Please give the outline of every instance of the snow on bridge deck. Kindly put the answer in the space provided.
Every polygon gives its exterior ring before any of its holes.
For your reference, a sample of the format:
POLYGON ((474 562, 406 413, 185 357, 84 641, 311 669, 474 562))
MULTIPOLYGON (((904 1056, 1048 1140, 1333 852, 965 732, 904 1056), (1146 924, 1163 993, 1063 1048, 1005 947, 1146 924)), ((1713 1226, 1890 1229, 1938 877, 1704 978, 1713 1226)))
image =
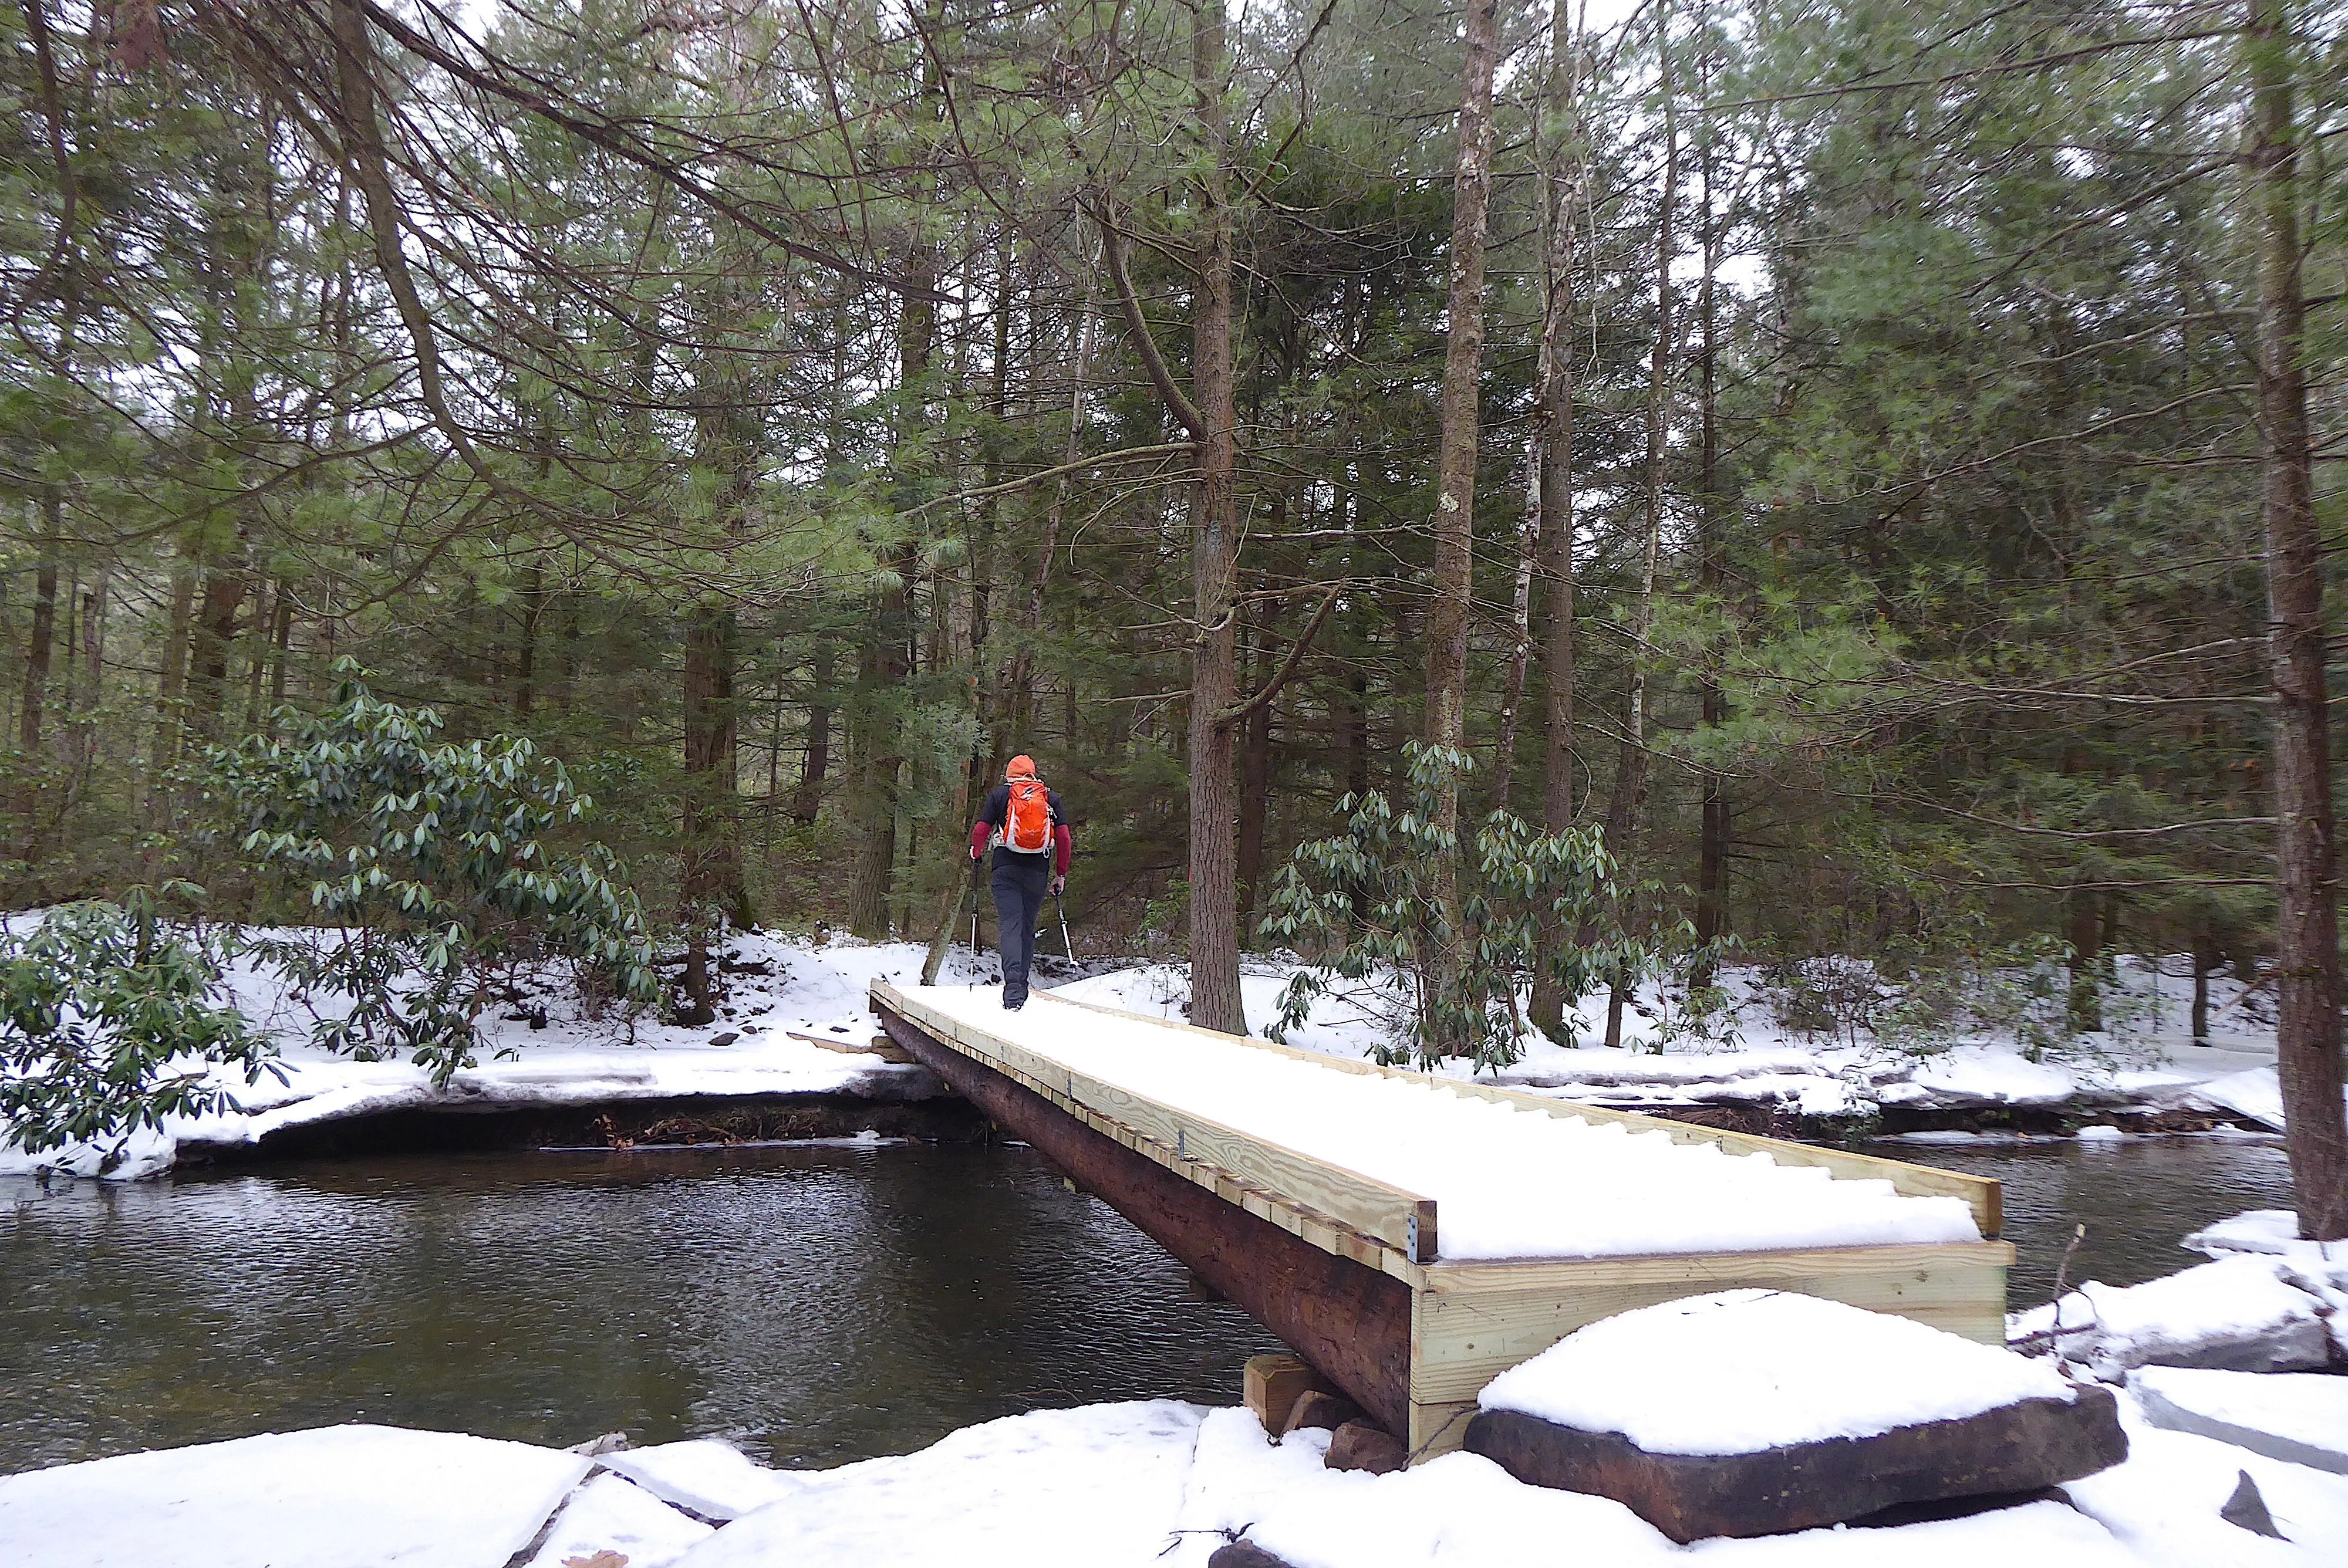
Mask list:
POLYGON ((1740 1285, 1797 1289, 2002 1343, 2006 1266, 1996 1183, 1889 1161, 1678 1123, 1280 1047, 1038 993, 1025 1011, 1006 1014, 992 989, 873 987, 873 1003, 892 1034, 1305 1355, 1423 1455, 1452 1447, 1483 1383, 1586 1323, 1637 1306, 1740 1285), (1267 1224, 1262 1230, 1172 1198, 1136 1156, 1267 1224), (1291 1237, 1406 1286, 1407 1299, 1366 1279, 1297 1267, 1291 1237))

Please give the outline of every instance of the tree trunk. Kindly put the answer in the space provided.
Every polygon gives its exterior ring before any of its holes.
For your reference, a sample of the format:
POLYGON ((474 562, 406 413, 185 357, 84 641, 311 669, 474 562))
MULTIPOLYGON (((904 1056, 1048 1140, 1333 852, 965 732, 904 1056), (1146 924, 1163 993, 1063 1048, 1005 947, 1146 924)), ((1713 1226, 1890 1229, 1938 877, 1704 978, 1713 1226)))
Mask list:
POLYGON ((831 724, 834 714, 830 701, 830 688, 836 659, 835 646, 828 640, 820 640, 816 647, 810 668, 810 692, 801 774, 795 789, 791 811, 792 819, 802 825, 812 825, 819 815, 829 768, 831 724))
POLYGON ((250 585, 240 540, 233 555, 206 571, 193 635, 189 682, 191 704, 198 732, 211 741, 221 739, 225 710, 230 651, 234 645, 239 617, 250 585))
MULTIPOLYGON (((1578 87, 1581 56, 1567 18, 1566 0, 1558 0, 1552 14, 1552 91, 1562 94, 1558 124, 1541 141, 1537 158, 1540 180, 1543 313, 1537 359, 1537 402, 1533 424, 1539 448, 1538 474, 1542 587, 1545 593, 1542 627, 1542 827, 1554 834, 1573 825, 1575 610, 1572 328, 1573 230, 1580 183, 1574 173, 1581 159, 1578 87)), ((1563 1044, 1565 1009, 1578 1000, 1545 974, 1537 973, 1531 991, 1529 1022, 1563 1044)), ((1574 938, 1554 920, 1545 917, 1540 934, 1544 952, 1574 938)))
POLYGON ((172 593, 160 656, 158 697, 159 712, 150 756, 150 804, 161 800, 161 775, 177 763, 179 739, 184 721, 185 688, 189 661, 196 574, 193 565, 183 555, 175 560, 171 575, 172 593))
POLYGON ((528 721, 534 709, 538 682, 539 647, 546 600, 542 553, 534 551, 524 571, 519 598, 520 620, 516 654, 514 712, 518 720, 528 721))
MULTIPOLYGON (((857 784, 857 832, 850 912, 851 932, 876 940, 890 935, 899 845, 904 750, 899 702, 912 664, 914 587, 922 559, 919 539, 908 537, 899 542, 891 579, 868 624, 868 644, 861 664, 861 726, 865 733, 857 784)), ((899 383, 895 421, 897 504, 906 509, 927 498, 930 458, 922 445, 931 431, 930 408, 938 322, 935 289, 940 272, 939 245, 920 228, 922 214, 915 212, 909 238, 898 321, 899 383)), ((937 49, 927 46, 943 30, 942 0, 927 0, 921 26, 921 89, 912 133, 919 144, 917 158, 925 162, 933 158, 944 97, 937 49)))
POLYGON ((1219 0, 1191 0, 1192 86, 1201 150, 1197 283, 1192 323, 1199 480, 1195 507, 1193 647, 1189 724, 1189 886, 1192 1024, 1234 1035, 1247 1032, 1240 987, 1233 726, 1225 714, 1237 702, 1235 589, 1238 547, 1233 312, 1235 237, 1227 196, 1229 149, 1225 12, 1219 0))
POLYGON ((2096 890, 2075 889, 2066 896, 2066 939, 2070 953, 2068 977, 2067 1026, 2079 1032, 2097 1030, 2103 1027, 2101 1009, 2102 894, 2096 890))
MULTIPOLYGON (((1438 478, 1435 522, 1434 592, 1428 611, 1426 734, 1428 747, 1465 756, 1468 641, 1474 569, 1474 494, 1479 432, 1478 389, 1484 332, 1482 294, 1488 204, 1492 87, 1498 52, 1498 0, 1469 0, 1459 109, 1438 478)), ((1433 891, 1441 923, 1434 960, 1436 994, 1447 1003, 1465 964, 1466 932, 1459 887, 1460 849, 1438 855, 1433 868, 1433 891)), ((1435 825, 1440 833, 1459 835, 1461 769, 1446 765, 1437 785, 1435 825)), ((1437 1016, 1426 1044, 1438 1053, 1457 1053, 1468 1045, 1459 1034, 1461 1018, 1437 1016)))
MULTIPOLYGON (((1021 643, 1014 657, 1006 702, 1012 735, 1022 735, 1033 720, 1035 705, 1034 676, 1035 646, 1040 641, 1054 557, 1073 475, 1065 471, 1056 480, 1052 497, 1044 518, 1036 560, 1023 618, 1021 643)), ((1084 299, 1076 330, 1068 425, 1062 456, 1063 470, 1072 468, 1080 453, 1086 396, 1086 375, 1093 351, 1096 318, 1094 273, 1086 269, 1084 299)))
MULTIPOLYGON (((1676 200, 1677 128, 1669 39, 1670 14, 1667 3, 1657 6, 1659 72, 1663 102, 1664 152, 1656 233, 1656 310, 1646 410, 1645 487, 1642 566, 1631 628, 1630 676, 1623 738, 1607 825, 1608 842, 1627 882, 1636 868, 1635 842, 1642 818, 1648 761, 1644 743, 1648 676, 1647 642, 1652 630, 1661 533, 1666 435, 1666 397, 1673 336, 1670 270, 1674 255, 1673 208, 1676 200)), ((1620 1048, 1629 982, 1620 978, 1610 989, 1605 1041, 1609 1048, 1620 1048)))
POLYGON ((53 492, 42 497, 46 531, 36 571, 34 603, 26 657, 24 693, 19 717, 19 745, 27 754, 27 764, 40 745, 46 692, 49 679, 58 582, 55 500, 53 492))
MULTIPOLYGON (((1243 947, 1251 934, 1262 876, 1270 787, 1270 756, 1275 700, 1256 705, 1244 721, 1240 753, 1240 785, 1237 863, 1241 939, 1243 947)), ((1253 632, 1249 690, 1253 690, 1270 678, 1272 662, 1266 655, 1261 624, 1253 632)), ((1274 537, 1283 530, 1275 520, 1274 537)))
MULTIPOLYGON (((1718 325, 1715 304, 1715 276, 1719 262, 1719 222, 1714 210, 1715 141, 1710 115, 1700 119, 1699 172, 1701 184, 1703 269, 1699 284, 1698 312, 1704 337, 1699 366, 1698 584, 1708 612, 1717 613, 1723 576, 1724 514, 1720 487, 1716 391, 1718 325)), ((1689 979, 1692 989, 1708 988, 1715 981, 1715 965, 1708 948, 1725 930, 1727 862, 1731 817, 1720 772, 1708 766, 1703 774, 1694 927, 1697 942, 1706 945, 1689 979)), ((1725 719, 1725 697, 1715 668, 1705 667, 1700 682, 1700 718, 1704 726, 1718 726, 1725 719)), ((1699 85, 1699 101, 1710 100, 1710 44, 1707 39, 1699 85)))
POLYGON ((2333 801, 2328 745, 2322 542, 2315 506, 2303 352, 2303 300, 2298 227, 2297 146, 2291 46, 2282 0, 2248 0, 2244 48, 2250 81, 2249 166, 2257 230, 2260 283, 2258 393, 2274 711, 2272 743, 2277 817, 2278 1062, 2300 1235, 2313 1239, 2348 1238, 2348 1117, 2343 1117, 2333 801))

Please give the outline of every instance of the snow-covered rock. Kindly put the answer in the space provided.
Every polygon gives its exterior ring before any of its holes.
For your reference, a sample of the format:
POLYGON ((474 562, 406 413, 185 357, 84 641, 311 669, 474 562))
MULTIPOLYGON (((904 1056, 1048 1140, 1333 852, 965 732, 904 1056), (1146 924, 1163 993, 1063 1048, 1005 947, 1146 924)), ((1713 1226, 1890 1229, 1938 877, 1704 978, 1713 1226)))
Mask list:
POLYGON ((613 1552, 625 1559, 627 1568, 664 1568, 712 1532, 712 1527, 661 1501, 645 1490, 615 1474, 597 1474, 572 1493, 564 1503, 526 1568, 561 1568, 576 1559, 592 1560, 598 1553, 613 1552))
POLYGON ((1739 1288, 1635 1309, 1588 1326, 1495 1378, 1478 1396, 1481 1409, 1516 1411, 1581 1431, 1620 1433, 1647 1453, 1703 1456, 1737 1454, 1846 1438, 1863 1438, 1927 1422, 1962 1419, 2031 1399, 2074 1402, 2077 1391, 2054 1366, 1909 1320, 1791 1292, 1739 1288))
POLYGON ((2348 1241, 2313 1241, 2300 1238, 2297 1214, 2290 1209, 2252 1210, 2227 1218, 2186 1236, 2180 1245, 2215 1258, 2233 1254, 2270 1255, 2302 1261, 2348 1266, 2348 1241))
POLYGON ((2348 1474, 2348 1377, 2308 1373, 2264 1375, 2197 1368, 2144 1368, 2132 1374, 2127 1387, 2136 1394, 2147 1419, 2159 1427, 2207 1436, 2274 1458, 2340 1474, 2348 1474))
POLYGON ((2010 1321, 2009 1339, 2019 1344, 2050 1344, 2056 1354, 2109 1378, 2145 1365, 2194 1367, 2254 1372, 2299 1371, 2322 1368, 2329 1358, 2325 1303, 2289 1279, 2281 1259, 2237 1254, 2137 1286, 2116 1288, 2095 1281, 2010 1321))
POLYGON ((792 1489, 786 1474, 760 1466, 731 1445, 712 1438, 616 1451, 602 1456, 599 1462, 664 1502, 713 1522, 725 1522, 777 1500, 792 1489))
MULTIPOLYGON (((2063 1488, 2074 1505, 2106 1528, 2149 1568, 2336 1568, 2348 1555, 2348 1480, 2264 1456, 2215 1440, 2155 1427, 2122 1395, 2121 1412, 2131 1447, 2126 1462, 2063 1488), (2262 1538, 2223 1520, 2219 1513, 2247 1472, 2287 1541, 2262 1538)), ((2024 1556, 2019 1562, 2058 1561, 2024 1556)))
POLYGON ((530 1543, 593 1462, 577 1454, 469 1436, 355 1424, 148 1452, 0 1477, 0 1561, 15 1568, 500 1568, 530 1543))
POLYGON ((969 1568, 1145 1568, 1167 1550, 1204 1412, 1191 1404, 1158 1400, 1028 1414, 967 1428, 911 1456, 869 1460, 826 1471, 778 1472, 790 1488, 782 1498, 728 1524, 679 1560, 678 1568, 924 1568, 949 1563, 969 1568))

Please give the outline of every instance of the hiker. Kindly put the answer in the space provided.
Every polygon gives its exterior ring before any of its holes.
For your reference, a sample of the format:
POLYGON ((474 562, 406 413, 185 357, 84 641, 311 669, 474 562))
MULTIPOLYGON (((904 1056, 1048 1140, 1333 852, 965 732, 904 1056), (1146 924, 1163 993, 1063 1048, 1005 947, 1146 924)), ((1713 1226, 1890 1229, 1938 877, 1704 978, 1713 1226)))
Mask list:
POLYGON ((1046 891, 1057 896, 1064 888, 1072 855, 1072 839, 1059 796, 1038 779, 1032 759, 1023 754, 1010 760, 1004 780, 986 797, 971 834, 971 856, 976 861, 991 844, 994 851, 991 885, 998 914, 998 937, 1003 967, 1003 1006, 1007 1011, 1022 1009, 1027 998, 1037 923, 1046 891))

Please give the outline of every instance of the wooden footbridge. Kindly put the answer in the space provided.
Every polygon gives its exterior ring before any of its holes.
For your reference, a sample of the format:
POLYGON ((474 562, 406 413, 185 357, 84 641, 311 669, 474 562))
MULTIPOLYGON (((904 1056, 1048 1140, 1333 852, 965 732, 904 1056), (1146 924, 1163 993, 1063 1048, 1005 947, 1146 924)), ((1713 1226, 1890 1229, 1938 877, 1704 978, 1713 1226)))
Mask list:
POLYGON ((1993 1181, 1298 1050, 1038 993, 1024 1013, 1003 1012, 998 991, 880 985, 871 997, 890 1037, 1007 1131, 1032 1145, 1266 1327, 1423 1458, 1457 1447, 1483 1385, 1583 1325, 1627 1309, 1702 1292, 1745 1286, 1787 1288, 1911 1318, 1987 1342, 2002 1343, 2011 1245, 1998 1238, 2001 1193, 1993 1181))

